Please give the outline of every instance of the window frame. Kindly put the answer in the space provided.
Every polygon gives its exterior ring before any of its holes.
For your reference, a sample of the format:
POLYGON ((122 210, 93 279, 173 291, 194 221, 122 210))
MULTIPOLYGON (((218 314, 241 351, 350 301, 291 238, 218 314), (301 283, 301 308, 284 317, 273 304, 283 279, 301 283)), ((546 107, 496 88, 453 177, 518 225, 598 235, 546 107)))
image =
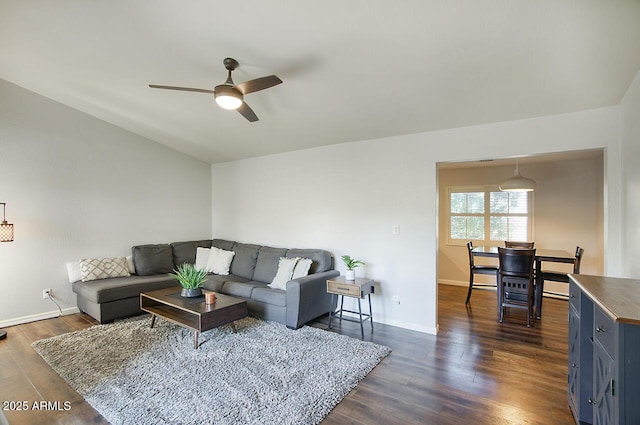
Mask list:
POLYGON ((479 186, 453 186, 447 187, 446 205, 447 225, 447 245, 459 246, 463 246, 470 241, 475 245, 494 246, 503 246, 504 241, 490 240, 490 218, 493 216, 526 216, 528 220, 527 240, 532 242, 534 233, 534 192, 527 192, 528 199, 527 206, 527 213, 513 214, 503 214, 501 213, 491 214, 490 209, 490 202, 491 192, 501 192, 498 185, 483 185, 479 186), (451 220, 452 216, 479 216, 484 217, 484 229, 485 239, 451 239, 451 220), (484 192, 484 213, 478 213, 458 214, 452 215, 451 210, 451 193, 468 193, 470 192, 484 192))

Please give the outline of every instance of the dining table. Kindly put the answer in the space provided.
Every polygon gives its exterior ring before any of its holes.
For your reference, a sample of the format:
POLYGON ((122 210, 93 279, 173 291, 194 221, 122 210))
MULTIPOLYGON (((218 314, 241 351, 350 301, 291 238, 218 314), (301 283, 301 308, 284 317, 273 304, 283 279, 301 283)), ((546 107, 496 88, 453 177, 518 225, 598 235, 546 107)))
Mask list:
MULTIPOLYGON (((535 304, 536 318, 541 320, 542 308, 542 303, 544 287, 544 282, 541 271, 543 262, 568 263, 575 263, 575 254, 564 250, 539 248, 535 248, 535 304)), ((498 246, 477 246, 472 249, 473 256, 481 257, 498 258, 498 246)))

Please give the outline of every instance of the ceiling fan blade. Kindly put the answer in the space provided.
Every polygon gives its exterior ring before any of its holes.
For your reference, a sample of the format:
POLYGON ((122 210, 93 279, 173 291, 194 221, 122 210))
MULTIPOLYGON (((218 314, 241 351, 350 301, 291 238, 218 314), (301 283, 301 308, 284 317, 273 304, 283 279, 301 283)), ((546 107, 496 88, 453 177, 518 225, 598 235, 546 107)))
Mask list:
POLYGON ((257 116, 254 112, 246 103, 247 102, 243 102, 239 108, 237 110, 240 114, 244 116, 248 121, 253 122, 258 121, 258 117, 257 116))
POLYGON ((282 83, 281 79, 274 75, 263 77, 252 80, 247 81, 236 85, 235 88, 236 88, 245 95, 254 92, 266 89, 282 83))
POLYGON ((150 88, 165 89, 183 91, 201 92, 204 93, 214 93, 214 91, 213 90, 205 89, 194 88, 182 87, 168 86, 158 85, 154 85, 150 84, 149 86, 150 88))

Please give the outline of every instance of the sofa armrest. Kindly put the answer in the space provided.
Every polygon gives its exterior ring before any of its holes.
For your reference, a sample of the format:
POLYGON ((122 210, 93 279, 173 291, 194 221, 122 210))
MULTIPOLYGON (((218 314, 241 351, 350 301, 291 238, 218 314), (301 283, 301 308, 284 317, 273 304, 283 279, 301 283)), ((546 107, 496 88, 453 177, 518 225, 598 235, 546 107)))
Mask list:
POLYGON ((327 293, 326 288, 326 280, 340 275, 337 270, 333 270, 310 275, 287 282, 286 287, 286 327, 293 329, 297 329, 309 321, 329 312, 332 299, 332 295, 327 293))

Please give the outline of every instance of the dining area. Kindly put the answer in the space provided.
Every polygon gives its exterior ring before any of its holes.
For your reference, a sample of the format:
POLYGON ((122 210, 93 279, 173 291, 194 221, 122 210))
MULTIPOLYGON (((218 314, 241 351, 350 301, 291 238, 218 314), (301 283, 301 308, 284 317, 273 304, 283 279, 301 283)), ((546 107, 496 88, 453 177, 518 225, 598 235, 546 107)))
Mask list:
MULTIPOLYGON (((534 157, 440 164, 438 171, 438 203, 437 280, 439 285, 463 286, 465 290, 459 301, 460 307, 467 310, 470 322, 474 320, 473 311, 485 310, 495 312, 496 321, 511 321, 517 325, 525 323, 527 314, 531 312, 530 326, 539 327, 554 323, 543 319, 545 307, 558 302, 549 303, 550 299, 567 300, 569 293, 568 274, 577 271, 581 274, 602 275, 607 272, 605 265, 605 209, 602 153, 584 152, 568 154, 540 155, 534 157), (499 249, 535 249, 535 254, 525 257, 525 281, 532 284, 525 284, 513 274, 507 276, 507 268, 502 275, 502 286, 506 287, 499 307, 499 249), (532 185, 528 190, 509 190, 504 184, 514 180, 521 177, 532 185), (524 304, 523 308, 511 307, 516 304, 524 304), (515 242, 524 246, 507 246, 515 242), (484 289, 482 296, 473 296, 484 289)), ((510 257, 513 261, 521 262, 522 257, 510 257)))
POLYGON ((544 288, 545 282, 557 282, 568 285, 569 281, 568 273, 579 274, 584 253, 584 248, 577 246, 574 253, 561 249, 535 248, 535 242, 523 241, 504 241, 504 246, 488 245, 474 246, 472 241, 468 241, 467 246, 469 262, 469 284, 465 304, 469 305, 471 301, 473 290, 479 288, 496 287, 497 315, 498 320, 501 324, 505 318, 505 309, 520 309, 526 311, 526 324, 528 328, 534 324, 534 320, 542 318, 544 296, 548 295, 557 298, 568 299, 563 294, 553 293, 546 293, 544 288), (484 275, 489 276, 489 281, 485 283, 476 283, 475 275, 484 275), (477 262, 478 258, 494 259, 492 264, 477 262), (553 265, 564 265, 569 267, 560 268, 553 265))

